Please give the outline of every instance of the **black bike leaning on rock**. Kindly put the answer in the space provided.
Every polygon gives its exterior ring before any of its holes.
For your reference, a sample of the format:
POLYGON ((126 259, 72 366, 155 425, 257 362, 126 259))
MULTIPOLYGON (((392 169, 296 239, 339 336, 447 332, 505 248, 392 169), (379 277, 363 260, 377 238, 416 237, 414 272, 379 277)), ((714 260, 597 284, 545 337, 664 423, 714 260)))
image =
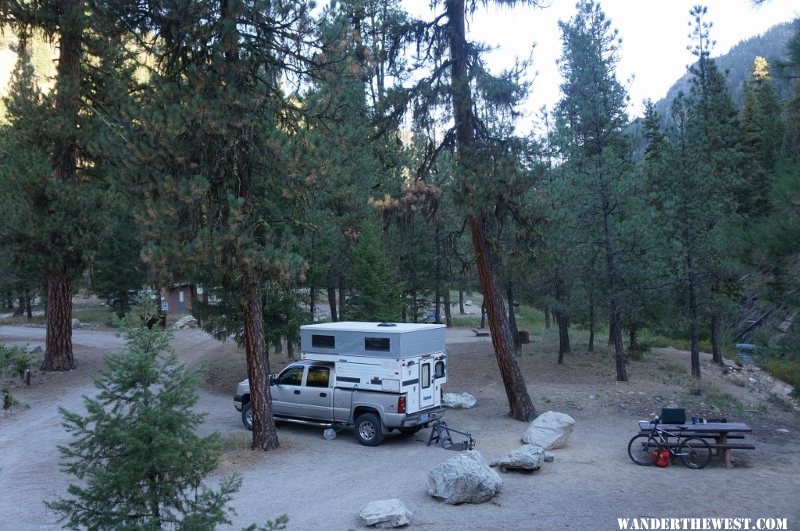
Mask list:
POLYGON ((647 466, 653 465, 656 461, 655 457, 661 455, 663 450, 668 450, 672 458, 679 457, 686 467, 694 469, 700 469, 706 466, 711 459, 712 451, 707 441, 699 437, 685 436, 680 433, 688 428, 684 426, 677 426, 677 432, 668 431, 658 426, 660 419, 657 415, 652 422, 653 426, 649 434, 640 434, 632 437, 628 445, 628 453, 632 461, 638 465, 647 466))

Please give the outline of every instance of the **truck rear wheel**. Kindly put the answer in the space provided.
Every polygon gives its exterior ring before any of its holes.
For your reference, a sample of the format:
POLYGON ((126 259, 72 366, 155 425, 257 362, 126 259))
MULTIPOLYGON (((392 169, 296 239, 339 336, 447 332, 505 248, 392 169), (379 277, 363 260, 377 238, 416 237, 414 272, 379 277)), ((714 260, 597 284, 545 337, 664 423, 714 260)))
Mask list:
POLYGON ((379 417, 373 413, 364 413, 357 418, 354 429, 356 437, 359 443, 366 446, 377 446, 382 442, 383 438, 381 422, 379 417))
POLYGON ((246 429, 252 431, 253 428, 251 402, 243 403, 242 408, 241 415, 242 421, 246 429))

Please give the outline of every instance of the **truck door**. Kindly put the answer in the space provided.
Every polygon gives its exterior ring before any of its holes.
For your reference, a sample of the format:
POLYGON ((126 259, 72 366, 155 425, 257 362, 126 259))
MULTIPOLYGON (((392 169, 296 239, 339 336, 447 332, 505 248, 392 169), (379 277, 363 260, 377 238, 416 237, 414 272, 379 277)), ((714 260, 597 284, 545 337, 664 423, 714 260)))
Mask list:
POLYGON ((270 390, 272 398, 273 415, 297 416, 301 416, 301 398, 303 375, 305 367, 301 365, 290 365, 279 374, 276 379, 275 385, 271 386, 270 390))
POLYGON ((435 405, 435 389, 433 385, 433 359, 423 360, 420 365, 420 409, 432 407, 435 405))
POLYGON ((302 416, 308 418, 318 420, 332 420, 333 394, 334 390, 331 384, 331 368, 326 366, 318 366, 314 365, 308 367, 305 384, 301 389, 302 397, 302 416))

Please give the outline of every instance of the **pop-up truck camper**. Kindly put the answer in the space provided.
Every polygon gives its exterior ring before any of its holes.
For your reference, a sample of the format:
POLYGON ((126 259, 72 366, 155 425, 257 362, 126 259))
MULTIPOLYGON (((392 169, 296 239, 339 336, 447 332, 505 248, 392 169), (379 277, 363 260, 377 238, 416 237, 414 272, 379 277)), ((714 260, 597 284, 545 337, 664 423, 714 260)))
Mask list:
MULTIPOLYGON (((407 434, 416 432, 440 419, 442 415, 442 388, 447 376, 447 363, 444 325, 433 324, 352 322, 339 322, 301 326, 300 361, 291 363, 278 374, 269 376, 273 415, 276 420, 318 425, 333 428, 352 425, 358 440, 362 445, 373 446, 380 444, 385 434, 394 430, 407 434)), ((249 381, 239 383, 234 401, 237 410, 241 412, 244 426, 252 430, 252 413, 250 407, 249 381)))

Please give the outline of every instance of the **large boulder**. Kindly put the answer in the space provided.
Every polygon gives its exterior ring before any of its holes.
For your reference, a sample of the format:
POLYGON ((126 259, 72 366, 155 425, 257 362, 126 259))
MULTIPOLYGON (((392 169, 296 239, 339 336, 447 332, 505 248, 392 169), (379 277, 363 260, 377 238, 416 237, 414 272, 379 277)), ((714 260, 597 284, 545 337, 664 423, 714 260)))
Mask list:
POLYGON ((490 500, 499 492, 503 482, 499 475, 489 467, 480 453, 474 450, 469 450, 436 466, 430 470, 427 481, 428 492, 432 496, 443 499, 446 503, 454 505, 462 503, 480 503, 490 500))
POLYGON ((456 409, 468 409, 474 407, 477 401, 476 401, 475 397, 467 393, 444 393, 442 400, 443 405, 449 408, 456 409))
POLYGON ((526 444, 515 450, 498 461, 492 464, 492 466, 498 466, 504 471, 518 471, 531 472, 539 469, 545 459, 545 450, 541 446, 530 444, 526 444))
POLYGON ((389 499, 372 501, 361 507, 360 512, 360 516, 365 526, 372 526, 380 528, 390 528, 401 527, 409 524, 411 520, 412 514, 399 499, 389 499))
POLYGON ((198 323, 197 319, 190 315, 187 315, 178 320, 174 325, 174 328, 178 330, 189 329, 193 329, 198 327, 198 323))
POLYGON ((534 444, 540 446, 546 450, 558 449, 564 447, 574 428, 575 420, 567 414, 549 411, 542 414, 535 419, 524 433, 522 437, 522 441, 528 444, 534 444))

